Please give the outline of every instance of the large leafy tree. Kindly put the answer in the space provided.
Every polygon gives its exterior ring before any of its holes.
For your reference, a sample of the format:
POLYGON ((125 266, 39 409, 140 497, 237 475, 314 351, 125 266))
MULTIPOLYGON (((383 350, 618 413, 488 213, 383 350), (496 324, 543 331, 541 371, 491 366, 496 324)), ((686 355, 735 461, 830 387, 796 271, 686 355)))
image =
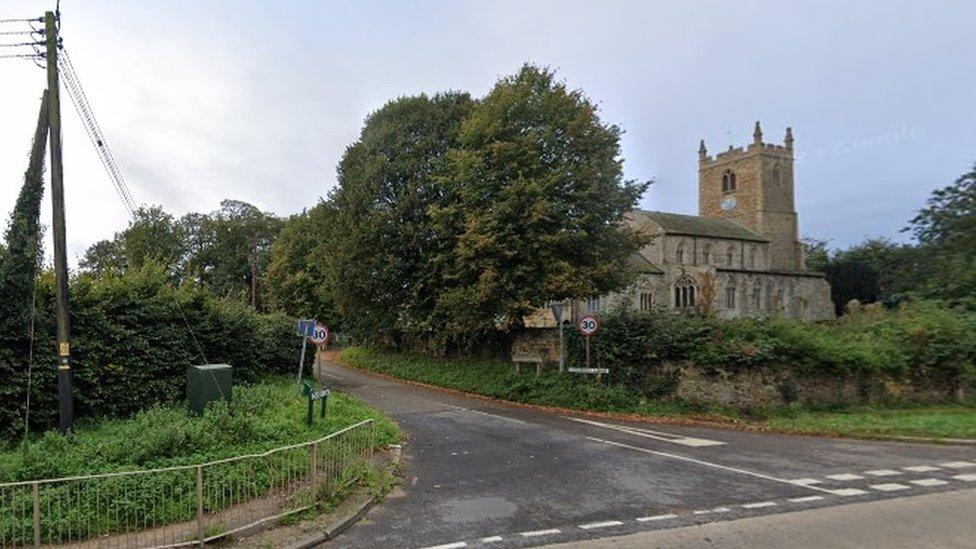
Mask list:
POLYGON ((100 241, 91 246, 80 261, 80 267, 84 270, 98 275, 119 274, 130 267, 140 268, 148 264, 160 265, 173 277, 178 277, 178 272, 185 252, 184 235, 173 217, 159 206, 139 207, 125 230, 115 235, 113 239, 100 241))
POLYGON ((437 317, 446 336, 461 339, 480 336, 498 327, 505 328, 519 325, 524 315, 547 300, 599 294, 622 287, 629 280, 626 259, 641 246, 639 237, 620 223, 624 214, 633 208, 650 183, 624 180, 619 142, 622 130, 600 120, 597 107, 578 90, 569 90, 550 70, 526 64, 516 75, 501 79, 465 120, 459 135, 460 147, 451 152, 445 182, 448 198, 433 211, 439 235, 451 244, 436 255, 434 264, 445 272, 443 287, 437 297, 437 317))
POLYGON ((338 168, 339 187, 332 195, 333 225, 319 260, 328 265, 334 284, 336 303, 352 332, 395 340, 404 335, 420 337, 433 329, 428 320, 438 295, 443 290, 441 266, 433 261, 443 249, 429 212, 446 198, 440 181, 445 170, 445 158, 458 144, 458 132, 464 118, 471 112, 473 101, 466 93, 445 93, 432 96, 405 97, 392 101, 368 117, 358 141, 347 149, 338 168))
POLYGON ((933 191, 925 206, 910 222, 909 230, 914 234, 921 244, 935 247, 943 254, 961 254, 968 257, 976 257, 976 164, 970 171, 962 175, 952 184, 933 191))

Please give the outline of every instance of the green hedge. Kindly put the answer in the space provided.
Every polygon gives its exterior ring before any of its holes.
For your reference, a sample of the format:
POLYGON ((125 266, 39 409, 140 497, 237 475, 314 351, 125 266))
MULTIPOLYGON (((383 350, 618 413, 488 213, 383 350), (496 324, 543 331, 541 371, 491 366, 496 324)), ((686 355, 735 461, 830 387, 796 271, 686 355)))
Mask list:
MULTIPOLYGON (((944 308, 935 303, 917 302, 892 310, 865 311, 830 323, 814 324, 779 318, 758 318, 727 320, 653 312, 614 311, 604 316, 600 334, 591 341, 595 363, 611 368, 610 382, 627 386, 647 395, 667 394, 671 387, 673 366, 689 362, 707 372, 734 372, 748 368, 789 369, 799 375, 854 376, 871 376, 879 374, 924 384, 971 383, 976 376, 976 315, 944 308)), ((570 362, 580 364, 584 359, 582 337, 568 329, 570 362)))
MULTIPOLYGON (((160 269, 148 267, 113 277, 79 276, 71 282, 70 295, 72 318, 72 345, 76 416, 125 416, 159 403, 168 403, 184 399, 184 377, 187 366, 204 363, 227 363, 234 366, 235 381, 250 382, 269 373, 292 373, 297 358, 299 339, 293 335, 293 320, 286 316, 258 314, 238 303, 216 299, 204 290, 193 286, 173 287, 160 269)), ((31 394, 31 430, 41 430, 57 425, 56 351, 52 277, 48 274, 41 279, 39 287, 34 370, 31 394)), ((23 433, 27 380, 27 356, 22 350, 0 349, 0 432, 8 436, 23 433)))

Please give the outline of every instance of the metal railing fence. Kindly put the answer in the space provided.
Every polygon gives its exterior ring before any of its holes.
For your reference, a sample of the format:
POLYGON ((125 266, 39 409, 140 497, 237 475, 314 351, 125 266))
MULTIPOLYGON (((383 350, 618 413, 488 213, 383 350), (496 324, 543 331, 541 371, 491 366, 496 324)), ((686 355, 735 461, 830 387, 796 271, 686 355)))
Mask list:
POLYGON ((197 545, 313 508, 346 484, 356 481, 370 463, 375 443, 375 426, 372 420, 366 420, 317 440, 273 449, 263 453, 239 456, 200 464, 42 480, 0 483, 0 547, 67 545, 82 547, 173 547, 197 545))

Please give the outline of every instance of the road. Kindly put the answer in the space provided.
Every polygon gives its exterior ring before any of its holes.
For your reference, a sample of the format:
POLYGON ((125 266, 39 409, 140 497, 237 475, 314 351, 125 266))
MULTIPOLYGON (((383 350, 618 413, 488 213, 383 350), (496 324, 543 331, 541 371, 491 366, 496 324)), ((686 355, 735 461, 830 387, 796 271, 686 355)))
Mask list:
MULTIPOLYGON (((356 394, 394 418, 406 433, 404 486, 329 545, 353 548, 396 547, 522 547, 613 538, 749 518, 772 523, 788 513, 826 513, 889 504, 926 495, 936 500, 968 494, 969 515, 976 513, 976 447, 859 441, 608 420, 540 411, 415 386, 328 364, 322 371, 329 385, 356 394)), ((918 536, 925 536, 925 513, 916 518, 918 536)), ((826 517, 822 525, 826 537, 832 528, 826 517)))

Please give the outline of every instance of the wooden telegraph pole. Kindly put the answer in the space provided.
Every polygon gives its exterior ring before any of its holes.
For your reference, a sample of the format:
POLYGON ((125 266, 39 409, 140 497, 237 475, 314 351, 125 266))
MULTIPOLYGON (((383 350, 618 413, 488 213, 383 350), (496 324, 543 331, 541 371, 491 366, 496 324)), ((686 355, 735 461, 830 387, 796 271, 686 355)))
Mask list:
POLYGON ((57 20, 54 12, 46 12, 45 17, 46 49, 51 162, 51 180, 53 211, 54 261, 56 288, 56 309, 58 352, 59 359, 58 370, 59 427, 62 434, 70 432, 73 427, 73 409, 72 374, 70 356, 70 323, 68 297, 68 275, 66 255, 66 238, 64 198, 60 106, 58 63, 58 35, 57 20))

